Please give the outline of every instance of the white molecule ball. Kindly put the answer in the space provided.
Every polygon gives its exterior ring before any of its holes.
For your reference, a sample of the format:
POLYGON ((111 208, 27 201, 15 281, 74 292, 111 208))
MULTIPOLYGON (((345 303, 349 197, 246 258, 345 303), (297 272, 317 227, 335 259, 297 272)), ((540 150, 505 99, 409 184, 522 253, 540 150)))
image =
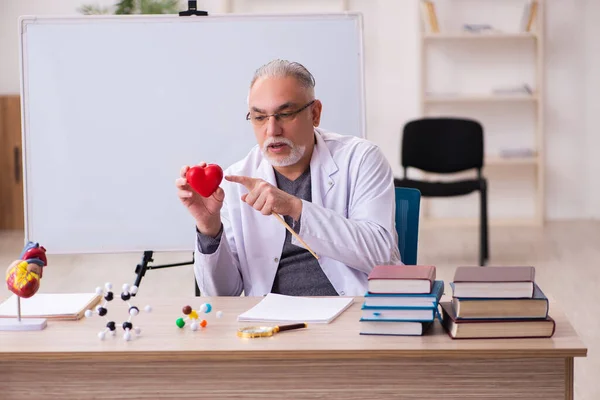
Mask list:
POLYGON ((132 307, 129 311, 129 313, 131 316, 135 316, 138 315, 139 311, 137 308, 132 307))
POLYGON ((95 294, 102 295, 103 293, 103 291, 101 287, 97 287, 95 291, 97 293, 95 294))
POLYGON ((198 322, 192 322, 191 326, 190 324, 190 329, 193 331, 197 331, 199 329, 199 325, 198 322))
POLYGON ((124 338, 126 341, 130 341, 131 339, 131 333, 128 329, 124 334, 124 338))
POLYGON ((86 310, 84 316, 85 314, 85 317, 89 318, 93 316, 93 314, 92 310, 88 310, 90 309, 86 310))
POLYGON ((129 288, 130 288, 129 284, 125 283, 126 284, 123 284, 122 288, 123 292, 129 292, 129 288))
POLYGON ((112 291, 112 283, 108 282, 106 282, 105 285, 106 290, 110 291, 111 289, 112 291))
POLYGON ((138 290, 138 287, 134 285, 134 286, 131 287, 131 292, 132 294, 136 294, 138 290))
POLYGON ((216 313, 216 317, 219 319, 222 318, 223 314, 223 311, 219 311, 216 313))
POLYGON ((136 335, 140 335, 141 333, 141 328, 139 327, 134 327, 134 332, 135 330, 136 335))
POLYGON ((208 307, 206 303, 203 303, 200 307, 199 311, 203 313, 205 313, 208 309, 208 307))
POLYGON ((98 333, 98 337, 100 340, 104 340, 105 336, 105 331, 102 331, 98 333))
POLYGON ((150 305, 146 305, 145 307, 145 311, 147 312, 151 312, 152 311, 152 307, 150 305))

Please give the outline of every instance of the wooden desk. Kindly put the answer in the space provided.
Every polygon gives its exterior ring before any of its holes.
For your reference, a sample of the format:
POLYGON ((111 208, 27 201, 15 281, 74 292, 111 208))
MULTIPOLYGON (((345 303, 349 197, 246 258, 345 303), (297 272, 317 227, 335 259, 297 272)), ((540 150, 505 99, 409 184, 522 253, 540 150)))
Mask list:
MULTIPOLYGON (((586 356, 587 350, 563 314, 556 306, 551 304, 550 314, 558 323, 553 339, 452 341, 437 322, 428 335, 421 337, 362 336, 358 334, 361 298, 357 298, 352 307, 329 325, 311 325, 306 329, 281 333, 270 338, 244 339, 236 337, 236 328, 245 325, 236 321, 237 315, 256 304, 261 298, 183 298, 152 299, 153 313, 136 316, 133 323, 142 327, 142 336, 128 343, 122 340, 122 329, 117 336, 100 341, 96 336, 107 321, 99 316, 74 322, 50 322, 45 331, 18 333, 0 332, 0 398, 8 400, 49 398, 66 399, 102 398, 107 399, 159 398, 196 399, 325 399, 573 399, 573 358, 586 356), (205 300, 213 305, 213 312, 207 315, 208 326, 200 332, 177 328, 174 321, 182 315, 181 308, 188 303, 196 310, 205 300), (223 319, 215 319, 216 310, 224 311, 223 319)), ((126 320, 126 306, 118 299, 109 306, 109 316, 119 324, 126 320)), ((141 308, 147 303, 140 297, 131 303, 141 308)))

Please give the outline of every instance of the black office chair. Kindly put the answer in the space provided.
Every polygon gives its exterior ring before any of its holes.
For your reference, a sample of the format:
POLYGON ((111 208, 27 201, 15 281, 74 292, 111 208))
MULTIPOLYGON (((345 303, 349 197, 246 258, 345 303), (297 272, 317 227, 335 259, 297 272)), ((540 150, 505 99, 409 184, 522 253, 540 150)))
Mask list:
POLYGON ((404 127, 402 141, 402 165, 404 169, 404 177, 394 179, 395 187, 406 187, 418 189, 423 197, 445 197, 466 195, 478 190, 481 194, 480 207, 480 244, 479 265, 484 266, 489 257, 488 228, 487 201, 487 182, 482 173, 482 168, 484 164, 484 148, 483 129, 480 123, 474 120, 454 118, 423 118, 408 122, 404 127), (407 179, 407 167, 411 167, 432 173, 454 173, 473 169, 477 169, 477 179, 446 181, 426 181, 407 179))

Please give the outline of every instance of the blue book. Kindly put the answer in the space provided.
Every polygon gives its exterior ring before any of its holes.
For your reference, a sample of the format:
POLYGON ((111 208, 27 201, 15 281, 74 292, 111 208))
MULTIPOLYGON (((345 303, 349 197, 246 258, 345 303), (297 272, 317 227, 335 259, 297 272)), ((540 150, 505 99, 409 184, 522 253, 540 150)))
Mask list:
POLYGON ((395 336, 420 336, 427 332, 433 324, 433 321, 425 322, 417 322, 413 321, 401 322, 379 321, 366 321, 361 324, 360 335, 372 335, 395 336))
POLYGON ((431 293, 427 294, 380 294, 366 293, 365 296, 364 307, 395 308, 418 307, 436 308, 444 291, 444 282, 441 280, 436 280, 432 287, 431 293))
POLYGON ((398 308, 394 309, 390 308, 364 308, 363 306, 362 313, 361 322, 366 321, 394 321, 398 322, 405 321, 417 321, 422 322, 429 321, 433 321, 436 314, 436 308, 398 308))

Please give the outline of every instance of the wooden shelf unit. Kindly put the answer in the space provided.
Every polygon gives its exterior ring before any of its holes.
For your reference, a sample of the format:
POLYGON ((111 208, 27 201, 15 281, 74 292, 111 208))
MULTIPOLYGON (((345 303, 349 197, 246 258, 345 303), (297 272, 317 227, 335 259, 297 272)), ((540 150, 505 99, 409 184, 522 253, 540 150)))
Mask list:
MULTIPOLYGON (((496 169, 504 167, 535 168, 534 215, 530 218, 495 218, 490 214, 489 219, 490 226, 502 226, 509 225, 516 226, 527 225, 542 226, 545 219, 545 182, 544 125, 544 27, 544 0, 537 0, 537 10, 531 32, 493 32, 487 33, 455 32, 446 32, 442 25, 437 33, 432 33, 426 26, 420 9, 419 16, 421 26, 420 35, 421 71, 421 93, 420 97, 421 115, 424 117, 437 116, 429 110, 436 105, 452 106, 456 105, 463 108, 470 105, 483 105, 487 107, 501 106, 510 103, 532 104, 535 110, 534 145, 534 157, 502 157, 495 155, 486 155, 485 166, 496 169), (521 43, 532 40, 535 50, 535 67, 534 89, 532 94, 481 94, 463 93, 439 94, 428 92, 428 61, 427 52, 429 45, 443 46, 447 42, 456 46, 456 42, 474 43, 482 40, 487 48, 481 53, 492 52, 496 43, 521 43)), ((472 218, 435 218, 430 216, 430 199, 423 199, 422 218, 425 225, 464 225, 469 226, 478 221, 478 217, 472 218)), ((488 192, 488 203, 493 199, 488 192)), ((488 3, 482 2, 481 8, 488 3)))

